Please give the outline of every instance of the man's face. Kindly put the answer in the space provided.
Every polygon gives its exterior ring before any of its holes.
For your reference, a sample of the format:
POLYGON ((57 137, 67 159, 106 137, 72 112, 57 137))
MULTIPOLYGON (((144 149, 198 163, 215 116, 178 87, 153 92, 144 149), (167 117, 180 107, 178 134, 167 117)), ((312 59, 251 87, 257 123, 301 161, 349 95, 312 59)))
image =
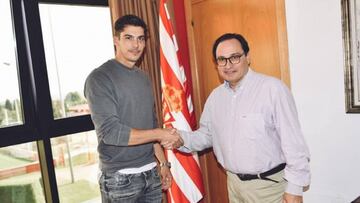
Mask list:
POLYGON ((241 45, 239 41, 236 39, 231 39, 223 41, 217 46, 216 53, 217 60, 226 60, 226 65, 221 67, 218 63, 217 69, 219 74, 221 78, 229 82, 231 87, 235 87, 248 71, 250 60, 249 54, 245 55, 241 45), (231 56, 235 60, 232 60, 239 63, 235 64, 232 64, 229 59, 224 59, 226 58, 230 58, 231 56), (236 58, 239 57, 241 58, 236 58))
POLYGON ((124 28, 124 29, 120 34, 120 36, 115 36, 114 39, 114 43, 116 47, 116 59, 120 61, 121 63, 130 68, 132 68, 141 56, 145 47, 145 43, 146 41, 145 37, 144 30, 142 27, 129 25, 124 28))

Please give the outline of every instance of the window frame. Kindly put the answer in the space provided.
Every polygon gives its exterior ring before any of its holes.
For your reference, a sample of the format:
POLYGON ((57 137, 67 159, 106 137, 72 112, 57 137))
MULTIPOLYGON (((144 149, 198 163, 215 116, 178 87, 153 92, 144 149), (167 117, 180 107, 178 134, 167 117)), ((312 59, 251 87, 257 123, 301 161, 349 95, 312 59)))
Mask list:
POLYGON ((12 126, 7 126, 0 129, 0 147, 3 147, 32 141, 37 140, 40 138, 38 133, 36 133, 35 120, 34 103, 34 99, 31 86, 32 81, 30 76, 30 72, 28 56, 26 46, 25 34, 22 8, 20 0, 10 0, 10 5, 12 21, 12 25, 14 40, 14 44, 16 56, 17 68, 20 97, 20 101, 22 106, 23 112, 23 124, 12 126))
POLYGON ((108 2, 103 0, 34 0, 34 1, 25 1, 26 10, 29 10, 27 17, 27 25, 29 36, 29 43, 32 62, 33 70, 35 81, 34 80, 35 89, 42 93, 37 95, 36 99, 37 103, 35 104, 38 108, 37 116, 39 116, 41 121, 38 125, 43 136, 43 138, 49 138, 86 131, 93 130, 94 128, 90 115, 83 115, 72 117, 58 119, 54 119, 52 109, 52 104, 49 85, 44 48, 39 9, 39 4, 42 3, 68 5, 91 6, 108 6, 108 2))
POLYGON ((59 202, 59 197, 51 148, 51 138, 82 132, 93 130, 94 128, 90 115, 83 115, 72 117, 58 119, 54 119, 47 70, 44 48, 39 7, 39 3, 87 6, 100 6, 109 7, 108 0, 9 0, 11 9, 13 29, 14 34, 20 93, 20 100, 23 108, 23 124, 0 128, 0 147, 4 147, 23 143, 37 141, 42 176, 43 178, 45 198, 47 202, 59 202))

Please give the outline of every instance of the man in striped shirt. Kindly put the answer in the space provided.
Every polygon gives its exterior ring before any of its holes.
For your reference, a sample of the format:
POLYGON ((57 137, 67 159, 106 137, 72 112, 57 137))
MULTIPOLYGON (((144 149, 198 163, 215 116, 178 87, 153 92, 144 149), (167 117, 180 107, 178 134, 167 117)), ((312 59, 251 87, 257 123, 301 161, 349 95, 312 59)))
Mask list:
MULTIPOLYGON (((240 34, 228 33, 219 37, 215 42, 213 48, 213 56, 216 62, 219 75, 224 79, 224 83, 213 90, 207 99, 200 121, 200 128, 193 132, 180 131, 184 146, 179 149, 185 151, 199 151, 212 146, 219 163, 226 169, 227 173, 229 198, 230 202, 253 203, 299 203, 303 201, 302 192, 310 185, 309 151, 301 131, 294 100, 288 88, 278 79, 258 73, 250 68, 250 56, 248 43, 240 34)), ((163 142, 164 147, 170 148, 179 146, 170 142, 163 142)))

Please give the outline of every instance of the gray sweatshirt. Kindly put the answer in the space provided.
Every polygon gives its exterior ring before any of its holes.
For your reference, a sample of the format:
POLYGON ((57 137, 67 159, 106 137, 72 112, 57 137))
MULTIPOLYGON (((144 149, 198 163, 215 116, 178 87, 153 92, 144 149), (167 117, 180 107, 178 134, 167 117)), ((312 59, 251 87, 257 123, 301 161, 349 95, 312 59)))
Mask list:
POLYGON ((113 172, 121 169, 139 167, 155 161, 153 143, 133 146, 128 146, 129 135, 131 128, 140 129, 151 129, 157 127, 154 105, 154 100, 152 92, 151 84, 146 74, 140 69, 136 67, 130 69, 113 59, 108 61, 90 73, 85 83, 84 93, 89 105, 91 113, 91 117, 94 124, 98 139, 98 149, 100 160, 100 168, 102 171, 113 172))

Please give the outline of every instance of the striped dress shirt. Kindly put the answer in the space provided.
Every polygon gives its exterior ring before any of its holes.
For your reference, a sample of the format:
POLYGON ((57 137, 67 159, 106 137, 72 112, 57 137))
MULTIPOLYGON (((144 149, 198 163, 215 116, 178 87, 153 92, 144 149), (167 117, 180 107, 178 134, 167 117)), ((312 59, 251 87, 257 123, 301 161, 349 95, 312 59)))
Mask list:
POLYGON ((199 129, 193 132, 179 131, 184 141, 184 147, 179 149, 183 151, 200 151, 206 148, 212 147, 219 163, 227 170, 233 173, 256 174, 264 172, 275 167, 281 163, 286 163, 284 178, 288 181, 287 193, 302 195, 302 187, 310 184, 310 171, 309 164, 310 154, 302 133, 298 119, 297 111, 293 97, 286 85, 276 78, 257 73, 250 69, 244 77, 239 83, 235 89, 231 89, 227 82, 214 89, 207 99, 200 121, 200 125, 199 129))

